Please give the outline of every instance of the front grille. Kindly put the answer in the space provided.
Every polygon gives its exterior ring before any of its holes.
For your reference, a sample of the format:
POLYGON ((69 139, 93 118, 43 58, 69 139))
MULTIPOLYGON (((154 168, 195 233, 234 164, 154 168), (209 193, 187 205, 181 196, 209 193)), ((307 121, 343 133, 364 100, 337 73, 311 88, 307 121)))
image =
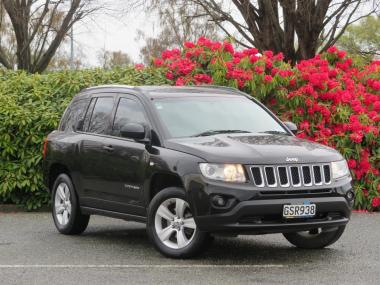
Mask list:
POLYGON ((313 166, 314 177, 314 181, 316 185, 318 185, 322 184, 322 180, 321 167, 319 166, 313 166))
POLYGON ((278 170, 280 185, 283 186, 289 186, 289 180, 287 172, 287 168, 283 166, 279 167, 278 166, 278 170))
POLYGON ((295 165, 284 165, 276 166, 272 165, 252 166, 251 171, 254 185, 257 187, 291 187, 312 186, 327 185, 331 183, 331 171, 330 164, 299 165, 293 164, 295 165))
POLYGON ((291 177, 292 185, 296 187, 301 186, 301 182, 299 169, 298 166, 291 166, 290 169, 291 173, 291 177))
POLYGON ((323 171, 324 175, 324 182, 328 184, 331 182, 330 167, 329 165, 324 165, 323 167, 324 173, 323 171))
POLYGON ((311 185, 312 181, 312 178, 310 166, 302 166, 302 171, 304 180, 304 184, 307 185, 311 185))
POLYGON ((256 185, 260 187, 265 185, 264 184, 262 174, 260 168, 252 168, 252 172, 253 178, 255 182, 255 186, 256 185))
POLYGON ((267 185, 271 187, 275 187, 276 185, 276 177, 274 169, 274 167, 265 167, 265 175, 267 183, 267 185))

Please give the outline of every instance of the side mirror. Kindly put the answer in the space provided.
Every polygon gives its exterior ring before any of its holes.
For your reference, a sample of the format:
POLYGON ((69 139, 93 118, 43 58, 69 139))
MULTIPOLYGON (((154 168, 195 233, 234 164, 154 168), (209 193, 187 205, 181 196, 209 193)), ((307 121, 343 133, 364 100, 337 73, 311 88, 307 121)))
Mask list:
POLYGON ((294 134, 296 134, 298 130, 297 125, 292 122, 286 121, 288 122, 284 122, 285 126, 294 134))
POLYGON ((146 132, 145 128, 142 124, 134 123, 128 123, 120 128, 120 135, 125 138, 129 138, 137 140, 144 140, 146 136, 146 132))

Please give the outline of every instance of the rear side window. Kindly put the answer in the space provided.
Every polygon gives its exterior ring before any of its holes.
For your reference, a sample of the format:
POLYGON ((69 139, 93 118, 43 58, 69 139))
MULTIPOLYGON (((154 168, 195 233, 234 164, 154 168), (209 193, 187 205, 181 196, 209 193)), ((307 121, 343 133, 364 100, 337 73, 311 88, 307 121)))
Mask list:
POLYGON ((63 131, 72 131, 74 126, 78 121, 83 119, 89 102, 89 99, 85 99, 81 100, 78 100, 73 102, 68 108, 65 113, 60 125, 60 130, 63 131))
POLYGON ((106 134, 109 128, 110 124, 111 115, 113 107, 114 101, 115 100, 111 97, 99 97, 96 102, 95 105, 91 118, 88 129, 88 132, 92 133, 101 134, 106 134))
POLYGON ((113 134, 119 137, 121 127, 128 123, 139 123, 145 125, 148 123, 146 118, 144 109, 141 103, 132 99, 124 98, 120 98, 119 102, 115 116, 113 127, 113 134))

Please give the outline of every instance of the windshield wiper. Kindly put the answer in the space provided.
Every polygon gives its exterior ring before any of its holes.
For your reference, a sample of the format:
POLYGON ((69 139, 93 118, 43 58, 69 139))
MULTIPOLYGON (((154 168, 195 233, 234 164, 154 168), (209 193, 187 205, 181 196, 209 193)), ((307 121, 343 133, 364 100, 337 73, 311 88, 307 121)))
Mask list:
POLYGON ((213 135, 218 134, 235 133, 250 133, 250 131, 240 130, 209 130, 202 132, 198 134, 192 135, 192 137, 210 136, 213 135))
POLYGON ((271 134, 277 135, 275 134, 286 135, 290 135, 286 132, 280 131, 273 131, 270 130, 266 131, 262 131, 258 133, 262 133, 271 134))

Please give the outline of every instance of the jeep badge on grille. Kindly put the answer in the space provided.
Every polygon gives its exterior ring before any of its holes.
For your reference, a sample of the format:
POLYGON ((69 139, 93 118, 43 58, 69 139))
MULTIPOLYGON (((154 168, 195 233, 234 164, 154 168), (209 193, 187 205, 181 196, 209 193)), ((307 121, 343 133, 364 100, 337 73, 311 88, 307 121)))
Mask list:
POLYGON ((286 157, 286 162, 298 162, 299 159, 296 157, 286 157))

